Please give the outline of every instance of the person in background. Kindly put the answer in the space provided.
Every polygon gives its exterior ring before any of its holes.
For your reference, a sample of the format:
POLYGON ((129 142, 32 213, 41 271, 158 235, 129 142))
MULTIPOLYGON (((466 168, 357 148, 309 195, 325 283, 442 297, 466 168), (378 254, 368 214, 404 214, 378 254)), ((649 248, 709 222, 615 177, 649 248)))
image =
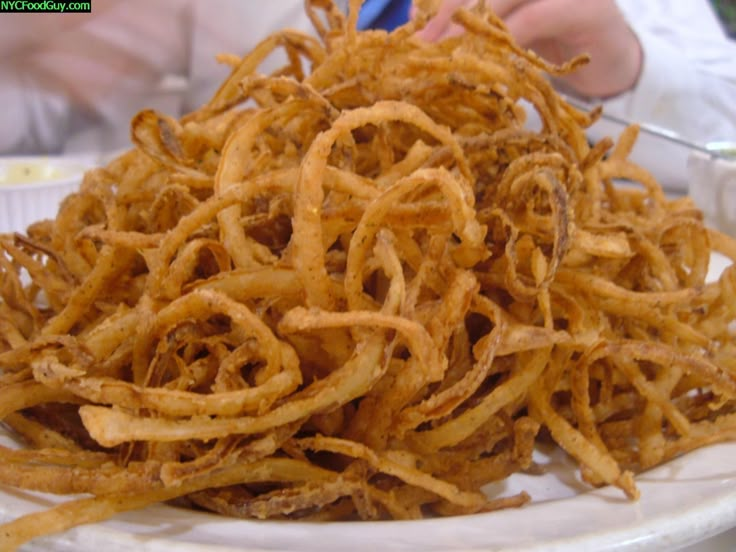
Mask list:
MULTIPOLYGON (((176 116, 204 104, 228 73, 228 68, 214 63, 218 52, 245 53, 272 32, 287 27, 311 31, 301 0, 279 0, 277 9, 264 9, 259 2, 247 0, 110 0, 95 3, 90 14, 0 14, 0 154, 96 153, 113 151, 129 145, 129 119, 142 107, 151 107, 176 116)), ((607 112, 672 129, 692 142, 732 139, 736 136, 736 47, 725 36, 706 0, 636 2, 632 0, 488 0, 522 45, 533 48, 552 61, 562 61, 584 51, 592 54, 590 66, 564 80, 563 87, 582 97, 603 102, 607 112)), ((367 0, 362 7, 358 26, 392 28, 408 20, 412 0, 367 0)), ((459 6, 473 5, 476 0, 445 0, 436 18, 421 33, 432 41, 459 31, 449 17, 459 6)), ((348 0, 335 0, 345 9, 348 0)))
MULTIPOLYGON (((206 102, 229 73, 229 68, 216 63, 215 56, 220 53, 245 54, 271 33, 286 27, 309 31, 312 27, 305 13, 303 0, 278 0, 278 9, 264 8, 260 2, 245 0, 106 0, 93 2, 92 13, 0 13, 0 154, 95 154, 111 152, 129 146, 129 120, 141 109, 151 107, 173 115, 183 114, 206 102)), ((265 61, 264 70, 276 68, 281 62, 274 59, 265 61)))
MULTIPOLYGON (((392 30, 404 23, 409 19, 412 4, 412 0, 364 0, 359 16, 357 25, 359 29, 378 28, 388 30, 392 30)), ((347 1, 342 1, 344 10, 347 11, 347 1)))
MULTIPOLYGON (((487 4, 502 18, 519 44, 532 49, 551 62, 560 63, 586 52, 592 59, 587 66, 556 83, 562 91, 594 104, 601 103, 608 114, 667 129, 694 143, 736 139, 736 43, 728 38, 707 0, 649 0, 645 2, 633 0, 486 0, 487 4)), ((444 0, 436 16, 420 34, 432 42, 459 33, 463 30, 450 19, 459 7, 472 7, 478 0, 444 0)), ((363 11, 372 3, 387 3, 380 0, 368 0, 363 11)), ((373 26, 381 25, 380 16, 373 19, 373 26)))

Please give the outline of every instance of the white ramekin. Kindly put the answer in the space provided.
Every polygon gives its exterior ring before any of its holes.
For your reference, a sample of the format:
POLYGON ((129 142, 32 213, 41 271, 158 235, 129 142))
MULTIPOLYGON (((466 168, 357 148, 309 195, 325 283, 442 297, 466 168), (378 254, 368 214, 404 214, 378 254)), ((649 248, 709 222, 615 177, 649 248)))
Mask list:
POLYGON ((0 156, 0 233, 24 232, 30 224, 44 219, 55 218, 61 201, 79 188, 85 171, 95 166, 93 160, 79 157, 25 156, 14 156, 4 157, 0 156), (13 176, 28 170, 31 175, 23 182, 18 182, 13 176))
POLYGON ((689 186, 689 194, 703 212, 706 222, 710 225, 726 233, 736 237, 736 142, 715 142, 706 146, 713 153, 709 154, 695 152, 690 155, 688 162, 689 186))

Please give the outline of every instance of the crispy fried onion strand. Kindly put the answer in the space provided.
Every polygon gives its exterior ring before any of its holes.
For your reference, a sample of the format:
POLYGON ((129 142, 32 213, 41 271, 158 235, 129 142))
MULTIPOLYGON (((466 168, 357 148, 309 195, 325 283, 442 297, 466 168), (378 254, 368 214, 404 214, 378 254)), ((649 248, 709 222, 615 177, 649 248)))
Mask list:
POLYGON ((246 56, 225 56, 233 71, 208 104, 179 119, 147 109, 132 120, 133 149, 85 176, 80 191, 66 198, 55 220, 39 222, 22 234, 0 236, 0 419, 28 448, 0 448, 0 484, 49 493, 90 495, 10 522, 0 530, 0 549, 11 549, 32 538, 170 499, 230 516, 297 520, 398 519, 474 513, 524 505, 528 495, 485 495, 480 487, 533 467, 532 454, 539 442, 552 440, 575 460, 589 485, 615 485, 631 498, 639 496, 633 475, 695 448, 736 436, 736 269, 731 265, 714 281, 705 281, 712 253, 736 260, 736 241, 705 226, 689 198, 669 200, 651 174, 628 160, 638 128, 589 146, 584 132, 599 112, 583 113, 567 104, 544 77, 572 71, 584 58, 557 68, 516 46, 501 21, 482 4, 455 15, 466 34, 429 45, 414 36, 438 5, 424 0, 414 21, 390 33, 355 31, 358 0, 347 18, 328 0, 309 0, 306 7, 319 39, 288 30, 269 37, 246 56), (276 48, 285 52, 287 64, 269 76, 257 73, 261 62, 276 48), (542 125, 534 131, 525 124, 527 105, 537 111, 542 125))

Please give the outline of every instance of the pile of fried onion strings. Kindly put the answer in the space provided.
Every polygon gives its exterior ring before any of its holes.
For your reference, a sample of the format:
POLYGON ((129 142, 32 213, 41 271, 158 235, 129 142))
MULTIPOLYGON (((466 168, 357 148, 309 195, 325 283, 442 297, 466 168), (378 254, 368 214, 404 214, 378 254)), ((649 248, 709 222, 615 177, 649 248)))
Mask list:
POLYGON ((356 31, 357 0, 346 18, 329 0, 306 0, 317 38, 291 31, 276 32, 243 57, 222 56, 233 72, 207 104, 179 119, 148 110, 132 120, 133 149, 85 176, 80 191, 66 198, 55 220, 37 222, 24 234, 0 235, 0 420, 25 447, 0 447, 0 484, 21 489, 77 496, 53 508, 21 517, 0 527, 0 549, 10 550, 33 538, 163 501, 244 518, 299 520, 397 520, 476 513, 526 504, 529 495, 487 496, 481 487, 515 473, 536 471, 531 455, 539 443, 554 443, 578 462, 582 479, 593 486, 615 485, 631 498, 639 496, 633 475, 702 445, 736 437, 736 269, 730 265, 715 282, 705 283, 713 252, 736 260, 736 241, 705 226, 690 198, 668 199, 651 174, 627 160, 637 136, 635 125, 616 138, 589 145, 585 131, 599 115, 570 107, 552 88, 549 77, 575 70, 584 57, 558 68, 517 46, 500 20, 482 4, 454 15, 466 34, 430 45, 415 36, 431 15, 431 5, 395 32, 356 31), (275 50, 285 53, 286 66, 272 75, 258 74, 260 63, 275 50), (538 128, 526 120, 536 111, 538 128))

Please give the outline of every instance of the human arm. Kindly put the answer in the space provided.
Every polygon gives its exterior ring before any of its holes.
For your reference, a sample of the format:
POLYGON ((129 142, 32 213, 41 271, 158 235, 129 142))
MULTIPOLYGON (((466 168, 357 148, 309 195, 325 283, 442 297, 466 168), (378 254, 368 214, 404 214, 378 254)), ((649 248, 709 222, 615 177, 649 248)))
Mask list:
MULTIPOLYGON (((488 3, 497 15, 502 18, 519 45, 533 50, 549 61, 559 64, 581 54, 589 54, 591 59, 588 65, 562 79, 566 86, 583 96, 606 97, 613 96, 632 88, 638 78, 642 64, 642 50, 638 39, 614 0, 588 0, 581 2, 574 0, 493 0, 488 3)), ((461 33, 462 29, 451 21, 452 14, 460 7, 472 7, 476 0, 444 0, 438 13, 421 32, 421 36, 430 41, 461 33)))
POLYGON ((0 59, 0 154, 39 153, 58 153, 67 147, 70 138, 94 127, 119 128, 113 143, 100 144, 95 135, 86 143, 92 148, 115 146, 127 139, 129 118, 144 105, 145 97, 155 101, 151 93, 166 72, 183 71, 186 46, 183 37, 181 20, 185 17, 185 3, 174 0, 151 3, 141 0, 109 0, 104 6, 83 17, 78 14, 4 14, 0 18, 0 43, 4 47, 0 59))
POLYGON ((5 107, 0 110, 0 154, 42 152, 55 152, 60 150, 69 120, 66 98, 50 91, 36 81, 37 76, 28 74, 14 63, 0 62, 0 105, 5 107))
MULTIPOLYGON (((185 109, 192 110, 207 102, 229 74, 230 67, 215 62, 216 54, 225 53, 243 55, 253 50, 256 45, 273 33, 287 28, 314 35, 315 31, 304 9, 304 0, 281 0, 267 7, 258 2, 238 0, 209 0, 205 2, 192 2, 192 22, 190 31, 189 84, 185 99, 185 109)), ((285 64, 287 59, 282 48, 277 48, 276 53, 268 57, 258 68, 259 72, 267 74, 285 64)))
POLYGON ((85 22, 91 19, 91 14, 76 14, 65 16, 48 13, 30 13, 26 14, 5 14, 0 17, 0 105, 4 106, 0 111, 0 153, 27 153, 37 151, 51 152, 59 150, 69 122, 68 98, 66 92, 55 85, 55 79, 44 67, 42 47, 48 41, 48 37, 74 31, 85 22))
MULTIPOLYGON (((0 42, 8 55, 0 58, 0 103, 9 109, 0 110, 0 153, 53 153, 67 151, 95 153, 125 147, 129 142, 130 118, 143 108, 152 108, 176 116, 205 102, 229 73, 229 67, 216 64, 215 55, 221 53, 246 53, 268 35, 285 27, 310 30, 311 26, 305 13, 303 0, 282 0, 267 9, 260 3, 237 0, 210 0, 203 2, 176 0, 106 0, 103 10, 95 7, 91 17, 73 23, 67 14, 31 14, 20 30, 12 31, 11 19, 0 17, 0 42)), ((261 69, 268 72, 281 62, 270 57, 261 69)))
POLYGON ((666 0, 650 0, 645 3, 634 0, 618 0, 622 11, 639 37, 645 54, 640 77, 632 89, 603 103, 608 112, 630 120, 644 122, 668 129, 693 142, 704 144, 711 141, 736 139, 736 42, 727 38, 707 1, 670 2, 666 0))
MULTIPOLYGON (((590 0, 583 2, 564 0, 491 0, 490 4, 505 21, 511 32, 521 45, 533 49, 551 61, 558 63, 581 53, 590 53, 591 61, 587 67, 563 80, 565 90, 604 105, 607 112, 632 120, 668 128, 695 142, 732 138, 736 131, 736 46, 725 37, 706 0, 684 2, 621 0, 590 0)), ((471 7, 476 0, 445 0, 437 16, 422 33, 425 38, 433 40, 462 32, 449 18, 459 6, 471 7)))

